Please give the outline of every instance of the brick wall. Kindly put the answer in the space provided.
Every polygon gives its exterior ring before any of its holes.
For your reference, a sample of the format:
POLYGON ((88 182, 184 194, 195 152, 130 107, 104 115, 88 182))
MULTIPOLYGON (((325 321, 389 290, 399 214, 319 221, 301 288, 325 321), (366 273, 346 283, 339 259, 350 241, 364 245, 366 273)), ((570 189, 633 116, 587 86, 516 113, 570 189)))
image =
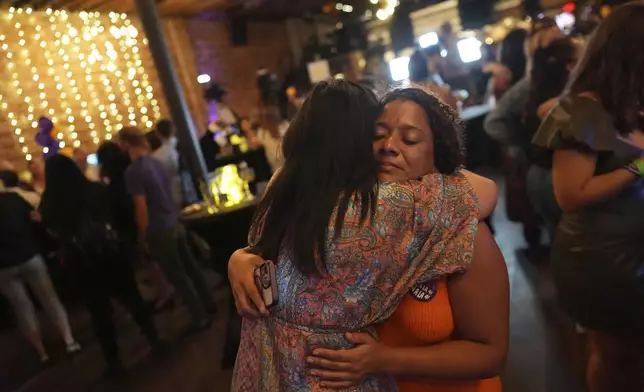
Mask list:
POLYGON ((194 19, 186 22, 188 32, 192 42, 200 74, 207 74, 211 76, 212 80, 220 83, 226 87, 229 92, 229 100, 232 107, 242 116, 257 114, 259 103, 259 94, 256 82, 256 72, 260 67, 265 67, 281 76, 288 71, 292 60, 292 55, 288 38, 286 23, 254 22, 249 22, 247 27, 248 37, 247 45, 239 47, 232 46, 227 25, 224 21, 211 21, 194 19))
MULTIPOLYGON (((281 75, 288 71, 292 57, 285 23, 259 23, 249 22, 248 27, 248 45, 241 47, 234 47, 231 43, 226 23, 194 19, 168 19, 165 24, 165 33, 168 46, 172 54, 174 65, 183 88, 190 111, 198 132, 202 132, 206 127, 208 112, 203 96, 203 87, 196 83, 197 75, 201 73, 209 74, 213 80, 221 83, 227 87, 231 104, 240 115, 255 115, 258 107, 259 97, 255 76, 258 67, 265 67, 281 75)), ((0 110, 0 160, 6 159, 13 162, 20 168, 24 168, 25 163, 24 156, 6 116, 5 110, 0 110)), ((159 104, 162 116, 167 116, 168 112, 162 87, 157 75, 149 50, 146 46, 142 46, 140 55, 159 104)), ((96 146, 91 140, 88 130, 78 127, 79 139, 83 141, 82 147, 91 153, 96 146)), ((34 129, 24 133, 30 151, 38 154, 39 148, 33 140, 34 129)), ((132 22, 142 32, 137 19, 133 15, 132 22)), ((80 108, 74 108, 74 114, 78 116, 77 112, 80 108)), ((8 77, 1 72, 2 77, 8 77)))

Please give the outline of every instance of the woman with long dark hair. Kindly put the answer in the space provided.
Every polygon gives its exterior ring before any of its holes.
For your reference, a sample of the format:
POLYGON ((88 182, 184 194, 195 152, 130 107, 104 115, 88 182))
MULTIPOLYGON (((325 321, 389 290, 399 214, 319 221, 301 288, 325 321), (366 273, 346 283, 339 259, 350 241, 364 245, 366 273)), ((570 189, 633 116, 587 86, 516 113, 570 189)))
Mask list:
POLYGON ((507 91, 520 80, 524 77, 527 63, 525 49, 525 44, 528 33, 525 29, 517 28, 508 33, 501 44, 498 57, 498 63, 489 64, 486 69, 493 74, 490 83, 491 92, 496 100, 500 100, 505 93, 507 91))
MULTIPOLYGON (((445 169, 451 174, 436 173, 424 176, 425 170, 415 171, 414 181, 378 182, 378 172, 387 175, 405 171, 405 162, 389 162, 378 165, 373 153, 374 124, 381 108, 373 92, 349 82, 334 81, 316 84, 285 136, 283 146, 285 165, 274 178, 258 208, 257 217, 250 233, 251 250, 264 258, 276 261, 279 303, 267 319, 244 319, 241 342, 232 388, 239 391, 320 389, 323 384, 305 368, 307 357, 316 347, 347 348, 352 346, 343 333, 358 330, 374 332, 374 325, 388 317, 405 295, 409 287, 427 279, 437 278, 466 268, 470 261, 477 214, 471 187, 455 167, 445 169)), ((388 375, 373 375, 358 383, 356 391, 395 389, 395 381, 388 375)), ((413 126, 406 125, 407 142, 413 144, 413 126)), ((245 297, 236 295, 237 305, 245 297)))
POLYGON ((565 88, 569 78, 570 73, 576 64, 580 50, 579 46, 570 38, 563 38, 553 42, 546 47, 537 49, 534 56, 530 80, 531 84, 529 99, 524 118, 524 138, 523 142, 525 154, 529 157, 530 167, 527 174, 526 185, 532 205, 543 221, 550 238, 553 239, 561 212, 555 198, 552 180, 552 151, 531 145, 532 138, 541 124, 542 119, 556 103, 558 98, 565 88))
POLYGON ((644 2, 636 1, 617 8, 599 25, 590 39, 578 65, 573 72, 565 95, 544 121, 532 142, 553 151, 553 176, 555 197, 563 211, 552 248, 553 275, 561 303, 572 318, 587 330, 591 348, 587 376, 590 392, 641 392, 644 387, 644 262, 642 235, 644 228, 644 183, 643 138, 644 120, 642 114, 644 102, 644 45, 644 2))
POLYGON ((111 213, 111 204, 105 188, 101 184, 92 182, 87 179, 73 160, 61 155, 55 155, 46 161, 46 186, 40 207, 43 223, 58 236, 62 247, 65 264, 78 287, 91 317, 93 326, 108 365, 105 377, 117 377, 123 375, 124 369, 119 357, 115 328, 112 316, 111 298, 117 299, 128 309, 150 343, 155 348, 158 344, 158 334, 151 317, 137 287, 128 252, 124 250, 123 244, 111 213))
MULTIPOLYGON (((376 328, 380 342, 368 334, 352 331, 346 338, 357 347, 353 349, 331 350, 320 347, 309 357, 312 375, 321 379, 323 387, 344 388, 360 385, 369 374, 395 375, 399 391, 444 391, 496 392, 501 390, 501 383, 497 375, 502 368, 507 350, 509 288, 504 260, 486 224, 481 222, 478 227, 472 262, 466 273, 457 273, 424 281, 406 288, 407 294, 390 318, 376 328)), ((460 138, 462 127, 455 113, 436 96, 417 88, 394 90, 383 99, 384 110, 377 120, 372 152, 381 166, 379 177, 380 181, 401 181, 435 172, 450 174, 463 164, 463 153, 460 138)), ((238 255, 231 259, 231 264, 253 262, 252 257, 242 258, 238 255)), ((238 285, 236 274, 230 274, 234 285, 238 285)))

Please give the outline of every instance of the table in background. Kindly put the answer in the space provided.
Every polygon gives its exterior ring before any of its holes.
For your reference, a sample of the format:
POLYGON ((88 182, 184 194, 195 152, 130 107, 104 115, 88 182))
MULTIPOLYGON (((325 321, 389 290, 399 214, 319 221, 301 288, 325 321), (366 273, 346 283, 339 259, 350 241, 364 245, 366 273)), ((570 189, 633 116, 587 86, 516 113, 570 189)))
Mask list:
POLYGON ((222 275, 227 276, 227 264, 230 257, 235 250, 246 247, 248 243, 248 234, 257 203, 259 199, 255 199, 234 206, 220 209, 214 213, 210 213, 205 207, 198 211, 188 214, 182 215, 182 221, 188 230, 192 230, 205 240, 209 245, 211 249, 211 261, 213 269, 222 275))

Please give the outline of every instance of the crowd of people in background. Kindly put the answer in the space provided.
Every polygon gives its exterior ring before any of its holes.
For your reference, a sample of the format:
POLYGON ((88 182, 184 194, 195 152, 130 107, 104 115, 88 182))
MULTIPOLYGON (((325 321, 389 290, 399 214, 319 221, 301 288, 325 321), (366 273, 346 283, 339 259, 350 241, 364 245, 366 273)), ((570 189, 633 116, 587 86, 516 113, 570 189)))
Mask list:
MULTIPOLYGON (((411 80, 423 86, 396 89, 378 97, 371 88, 341 79, 316 84, 304 101, 288 91, 288 119, 283 119, 276 108, 262 107, 257 116, 241 117, 228 102, 224 90, 206 95, 217 103, 219 115, 198 140, 209 171, 243 160, 253 168, 257 182, 272 180, 258 204, 247 247, 231 257, 228 272, 237 309, 244 319, 232 390, 245 392, 314 389, 500 392, 509 339, 509 282, 504 259, 485 220, 491 215, 497 203, 497 188, 491 181, 466 171, 457 91, 473 85, 460 67, 439 74, 436 61, 442 55, 434 48, 411 57, 411 80), (254 270, 275 260, 278 302, 269 310, 258 291, 254 270)), ((550 239, 550 266, 561 306, 590 344, 586 381, 591 392, 641 392, 644 388, 644 271, 642 180, 644 173, 644 78, 644 3, 639 1, 615 9, 588 38, 565 36, 551 18, 536 18, 529 30, 515 29, 504 39, 495 62, 486 68, 491 77, 486 91, 495 105, 485 122, 485 132, 503 146, 507 215, 521 224, 532 262, 542 261, 542 230, 550 239)), ((14 308, 21 331, 36 350, 43 365, 50 363, 27 284, 59 330, 69 356, 82 350, 47 270, 47 261, 61 263, 89 313, 107 365, 106 377, 119 378, 127 372, 120 358, 111 300, 118 300, 131 315, 155 353, 165 348, 152 316, 180 300, 190 314, 190 331, 208 330, 218 311, 189 233, 180 221, 181 208, 197 199, 172 122, 163 119, 148 135, 132 126, 121 130, 116 141, 103 143, 98 149, 99 181, 88 178, 84 151, 29 161, 30 182, 22 182, 12 164, 0 161, 0 290, 14 308), (138 288, 135 270, 144 267, 158 297, 146 304, 138 288)), ((441 33, 447 47, 456 45, 448 23, 441 33)), ((446 58, 459 52, 451 47, 446 58)))
MULTIPOLYGON (((12 306, 21 330, 37 352, 43 366, 50 364, 50 357, 43 343, 36 310, 28 291, 32 291, 60 332, 70 356, 82 349, 73 336, 68 316, 49 274, 47 264, 62 269, 67 283, 71 282, 73 296, 84 302, 107 364, 105 376, 111 379, 122 377, 126 371, 119 354, 111 301, 116 300, 128 311, 155 352, 163 352, 164 345, 155 326, 153 314, 172 308, 179 299, 186 307, 191 317, 190 330, 196 332, 210 328, 217 309, 193 246, 199 239, 187 231, 179 221, 181 208, 200 199, 171 121, 162 119, 151 132, 145 133, 136 128, 123 128, 116 141, 106 141, 97 148, 98 175, 88 170, 87 153, 79 149, 61 152, 46 159, 35 157, 27 163, 28 180, 24 182, 14 166, 6 161, 0 162, 0 290, 12 306), (137 270, 142 270, 157 297, 145 301, 138 290, 137 270)), ((286 125, 273 109, 261 116, 262 127, 248 117, 241 117, 227 105, 224 91, 218 99, 219 120, 202 135, 201 144, 207 163, 229 156, 225 151, 235 141, 235 154, 246 153, 241 159, 247 159, 259 176, 267 182, 273 171, 281 166, 280 142, 286 125)))
POLYGON ((113 316, 112 299, 117 300, 128 310, 155 352, 164 350, 153 319, 153 313, 174 305, 175 292, 192 315, 192 330, 199 331, 209 327, 217 310, 200 264, 188 243, 187 234, 178 218, 184 202, 180 181, 179 154, 172 123, 162 119, 155 130, 161 142, 154 154, 144 134, 136 128, 126 128, 121 131, 118 142, 105 141, 98 149, 99 181, 92 181, 86 175, 86 153, 56 154, 45 161, 36 158, 29 162, 30 182, 20 182, 17 170, 7 161, 0 168, 0 209, 1 213, 0 233, 2 254, 0 268, 0 289, 13 307, 21 330, 36 350, 43 365, 49 364, 50 358, 43 344, 35 309, 27 290, 26 283, 60 331, 70 356, 82 349, 74 339, 67 314, 57 294, 49 274, 45 259, 62 267, 67 281, 72 283, 74 296, 84 302, 107 364, 106 377, 117 378, 125 375, 125 369, 120 359, 113 316), (138 268, 147 268, 158 298, 150 304, 146 303, 140 294, 135 273, 138 268))
POLYGON ((614 10, 587 39, 585 49, 580 45, 579 38, 564 37, 551 19, 537 20, 525 43, 528 66, 526 75, 503 94, 484 125, 487 133, 505 146, 509 171, 506 177, 508 215, 524 225, 524 233, 529 246, 539 247, 541 227, 545 229, 551 241, 550 265, 561 306, 588 338, 590 350, 587 372, 588 388, 593 392, 616 391, 641 391, 644 386, 644 283, 642 271, 644 257, 640 244, 642 215, 643 137, 642 106, 644 90, 641 74, 644 58, 641 45, 634 44, 644 38, 644 3, 632 2, 614 10))

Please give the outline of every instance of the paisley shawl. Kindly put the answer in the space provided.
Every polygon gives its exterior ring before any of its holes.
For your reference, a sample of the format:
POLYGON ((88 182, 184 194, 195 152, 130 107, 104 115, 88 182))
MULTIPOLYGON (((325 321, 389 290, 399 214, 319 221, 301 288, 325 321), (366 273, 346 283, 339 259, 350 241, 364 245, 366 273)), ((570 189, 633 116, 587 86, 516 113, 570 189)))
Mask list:
MULTIPOLYGON (((338 348, 351 348, 350 344, 344 339, 344 333, 350 331, 367 331, 375 335, 374 325, 382 322, 389 317, 412 287, 418 283, 465 270, 471 261, 478 214, 476 198, 468 181, 460 173, 455 175, 432 174, 418 180, 379 184, 377 209, 372 220, 360 225, 359 206, 351 205, 345 217, 341 237, 333 240, 333 224, 329 226, 327 244, 327 273, 321 276, 304 275, 295 266, 288 254, 280 255, 277 264, 279 303, 271 312, 271 317, 259 320, 244 319, 242 327, 242 337, 233 378, 232 392, 315 392, 324 390, 316 380, 307 374, 305 358, 315 347, 338 348)), ((354 392, 383 391, 397 391, 394 378, 384 375, 370 377, 360 387, 349 389, 354 392)))

